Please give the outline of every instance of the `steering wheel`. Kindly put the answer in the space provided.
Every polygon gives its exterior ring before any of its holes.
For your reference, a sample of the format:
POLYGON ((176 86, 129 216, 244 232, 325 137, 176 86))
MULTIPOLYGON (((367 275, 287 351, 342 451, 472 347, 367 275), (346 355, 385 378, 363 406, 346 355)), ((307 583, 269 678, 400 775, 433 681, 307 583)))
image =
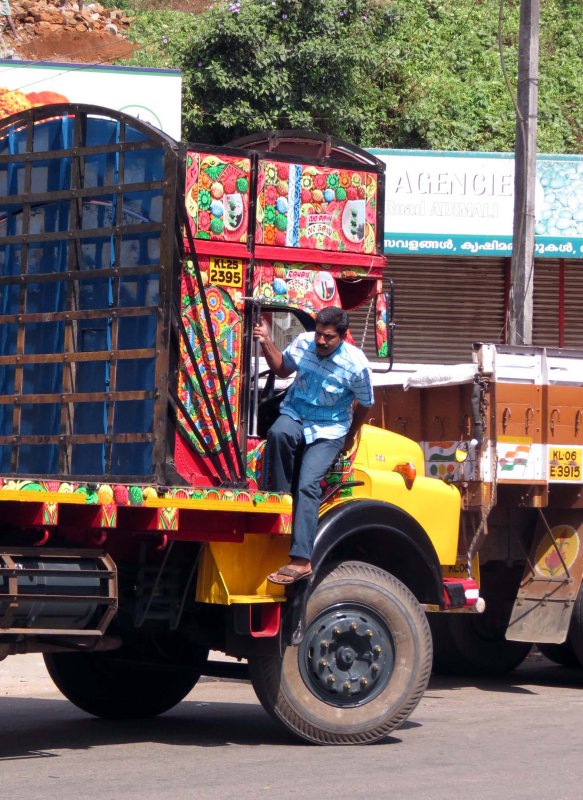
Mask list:
POLYGON ((262 371, 257 375, 257 379, 265 378, 265 382, 259 393, 258 402, 258 433, 261 438, 265 438, 267 431, 279 415, 279 407, 287 392, 287 387, 282 390, 276 391, 275 386, 276 374, 271 370, 267 369, 262 371))

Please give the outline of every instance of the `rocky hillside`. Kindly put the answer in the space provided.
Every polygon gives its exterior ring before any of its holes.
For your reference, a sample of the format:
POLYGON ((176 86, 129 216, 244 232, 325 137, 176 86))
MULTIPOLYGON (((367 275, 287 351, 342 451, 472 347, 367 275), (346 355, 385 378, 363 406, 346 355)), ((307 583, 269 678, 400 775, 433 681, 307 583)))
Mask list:
POLYGON ((98 3, 68 0, 11 0, 12 16, 19 39, 14 38, 8 27, 2 35, 3 57, 16 57, 27 60, 44 60, 104 64, 118 58, 129 57, 135 47, 124 37, 132 21, 122 11, 104 7, 98 3))

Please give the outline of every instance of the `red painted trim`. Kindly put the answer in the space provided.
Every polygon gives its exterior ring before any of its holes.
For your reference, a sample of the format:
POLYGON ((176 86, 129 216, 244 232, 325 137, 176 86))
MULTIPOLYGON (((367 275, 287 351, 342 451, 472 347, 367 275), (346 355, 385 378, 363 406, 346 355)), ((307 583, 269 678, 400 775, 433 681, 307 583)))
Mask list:
POLYGON ((197 254, 202 255, 214 255, 218 257, 223 257, 228 256, 243 259, 251 259, 251 254, 244 244, 221 241, 215 241, 196 239, 194 241, 197 254))
POLYGON ((382 256, 332 251, 322 251, 314 249, 298 248, 290 248, 261 245, 255 247, 254 253, 250 252, 245 245, 228 242, 195 239, 196 252, 200 255, 230 256, 236 258, 249 259, 254 255, 257 260, 274 261, 294 263, 321 264, 332 264, 340 266, 354 266, 368 268, 370 275, 380 277, 387 264, 386 258, 382 256))
POLYGON ((564 259, 559 259, 559 298, 558 321, 558 347, 565 347, 565 263, 564 259))
POLYGON ((333 264, 341 266, 356 266, 368 268, 372 271, 377 270, 381 272, 386 266, 386 260, 384 256, 370 255, 333 251, 322 251, 314 249, 304 249, 286 248, 263 245, 258 245, 255 249, 255 258, 270 261, 282 261, 321 264, 333 264))

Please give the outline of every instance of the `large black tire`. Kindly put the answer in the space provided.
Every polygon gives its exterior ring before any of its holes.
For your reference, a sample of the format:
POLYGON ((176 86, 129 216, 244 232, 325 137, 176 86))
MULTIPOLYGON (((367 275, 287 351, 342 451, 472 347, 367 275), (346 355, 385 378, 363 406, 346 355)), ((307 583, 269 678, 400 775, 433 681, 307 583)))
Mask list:
MULTIPOLYGON (((576 661, 576 665, 583 667, 583 584, 580 589, 574 605, 566 644, 573 654, 576 661)), ((566 664, 566 666, 573 666, 573 664, 566 664)))
POLYGON ((541 653, 550 660, 557 664, 567 667, 579 667, 580 665, 570 642, 568 640, 561 644, 538 643, 537 646, 541 653))
POLYGON ((429 622, 433 638, 434 657, 433 662, 433 670, 436 674, 470 676, 500 676, 513 670, 527 657, 532 645, 524 642, 509 641, 504 638, 504 628, 500 628, 487 617, 488 611, 483 614, 429 614, 429 622))
POLYGON ((161 659, 157 653, 153 653, 150 661, 124 650, 89 653, 48 653, 44 655, 44 660, 51 678, 62 694, 80 709, 95 716, 113 719, 147 718, 161 714, 178 704, 192 689, 201 675, 201 669, 206 657, 202 652, 195 658, 194 663, 173 663, 168 659, 161 659))
POLYGON ((491 562, 481 569, 480 593, 487 603, 483 614, 471 613, 430 613, 428 617, 433 637, 434 662, 433 669, 436 674, 447 674, 467 676, 500 676, 512 671, 527 657, 532 644, 506 640, 505 636, 523 570, 519 566, 513 569, 500 562, 491 562))
POLYGON ((431 637, 425 614, 413 595, 399 580, 382 570, 362 562, 346 562, 329 569, 308 599, 305 637, 300 646, 286 646, 282 656, 256 656, 249 659, 250 676, 258 698, 267 711, 292 732, 307 741, 322 744, 364 744, 382 739, 406 720, 421 699, 430 676, 432 656, 431 637))

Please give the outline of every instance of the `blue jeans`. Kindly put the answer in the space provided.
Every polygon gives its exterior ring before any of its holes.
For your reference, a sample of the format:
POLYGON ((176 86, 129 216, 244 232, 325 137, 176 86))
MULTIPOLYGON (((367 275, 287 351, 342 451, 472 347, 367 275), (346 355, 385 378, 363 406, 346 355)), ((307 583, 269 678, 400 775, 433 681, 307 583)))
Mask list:
POLYGON ((317 527, 321 494, 321 481, 335 462, 343 447, 345 438, 333 439, 319 439, 306 445, 302 424, 283 413, 270 428, 267 435, 266 466, 271 475, 271 490, 292 493, 294 503, 293 512, 290 556, 311 559, 317 527))

